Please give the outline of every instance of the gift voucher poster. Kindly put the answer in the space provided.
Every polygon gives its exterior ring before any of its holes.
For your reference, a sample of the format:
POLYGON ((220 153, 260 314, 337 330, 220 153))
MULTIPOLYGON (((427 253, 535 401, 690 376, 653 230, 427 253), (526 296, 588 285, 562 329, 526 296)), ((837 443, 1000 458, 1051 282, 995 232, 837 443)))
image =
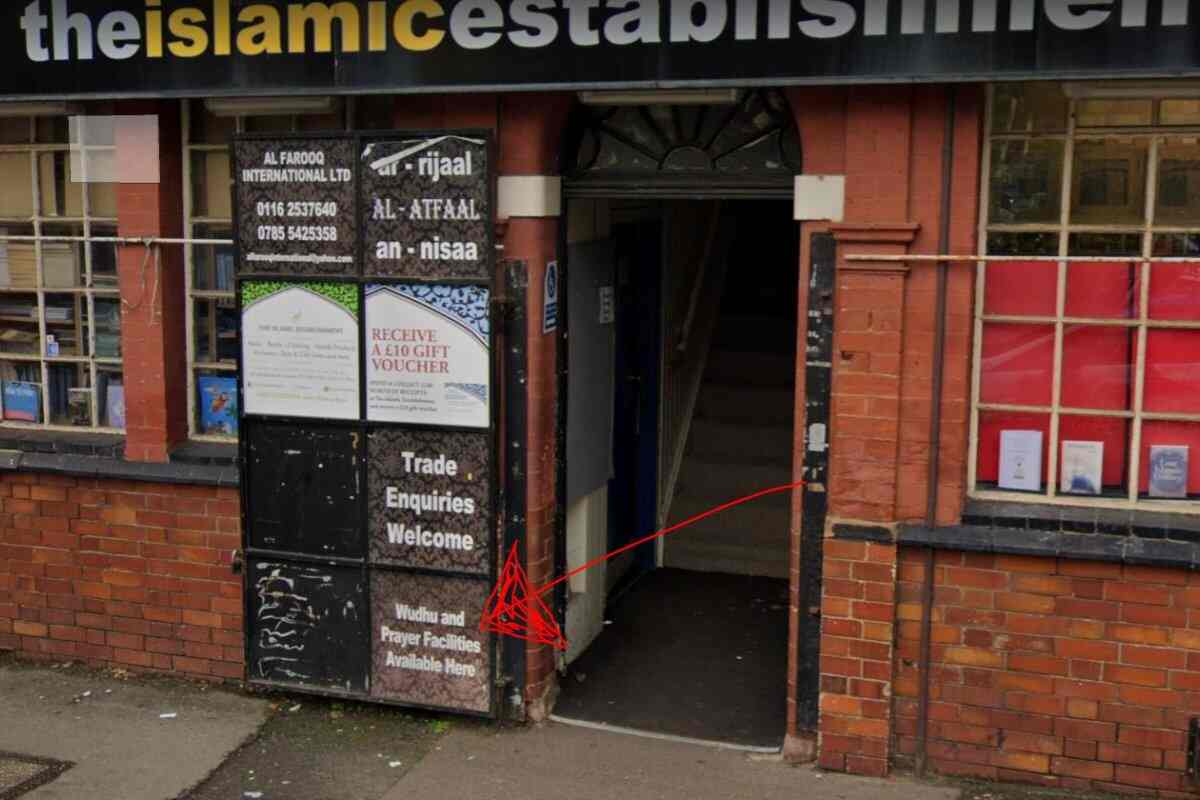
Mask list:
POLYGON ((490 388, 489 289, 478 286, 421 285, 368 285, 366 292, 366 370, 367 416, 369 421, 475 428, 490 428, 490 388))
POLYGON ((243 398, 244 414, 324 419, 359 420, 359 407, 358 288, 352 284, 322 283, 245 282, 242 286, 242 353, 243 398))

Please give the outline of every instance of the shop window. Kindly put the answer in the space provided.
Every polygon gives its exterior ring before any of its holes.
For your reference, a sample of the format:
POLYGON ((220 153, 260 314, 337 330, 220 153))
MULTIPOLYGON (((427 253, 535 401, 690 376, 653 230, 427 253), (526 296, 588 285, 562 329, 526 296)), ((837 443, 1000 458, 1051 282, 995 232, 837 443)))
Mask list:
POLYGON ((1054 84, 993 86, 987 155, 990 175, 984 207, 987 259, 978 266, 982 301, 976 311, 977 358, 973 416, 973 491, 976 496, 1200 512, 1200 387, 1200 98, 1097 98, 1065 93, 1054 84))
POLYGON ((237 437, 237 360, 240 343, 235 287, 230 150, 231 137, 237 133, 281 133, 337 131, 351 127, 374 128, 391 126, 387 111, 393 103, 390 96, 331 103, 331 109, 318 113, 293 114, 279 109, 288 102, 277 98, 262 102, 262 113, 254 113, 252 100, 238 114, 221 107, 215 113, 205 101, 184 101, 185 231, 192 243, 185 248, 187 305, 189 397, 189 432, 196 439, 230 440, 237 437))
POLYGON ((0 396, 0 425, 120 431, 125 426, 123 382, 120 346, 120 299, 116 276, 116 244, 94 239, 117 235, 115 184, 91 182, 76 156, 80 151, 67 116, 0 117, 0 396))

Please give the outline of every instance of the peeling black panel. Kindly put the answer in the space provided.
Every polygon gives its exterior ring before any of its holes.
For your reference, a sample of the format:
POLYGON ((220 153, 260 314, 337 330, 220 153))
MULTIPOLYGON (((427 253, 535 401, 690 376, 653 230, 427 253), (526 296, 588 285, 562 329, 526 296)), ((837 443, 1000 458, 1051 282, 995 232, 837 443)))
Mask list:
POLYGON ((806 417, 802 530, 802 589, 799 639, 798 712, 802 728, 815 728, 818 722, 820 617, 823 545, 828 505, 829 436, 834 315, 835 240, 831 234, 814 234, 810 240, 811 253, 805 371, 806 417))
POLYGON ((362 434, 350 429, 244 420, 247 452, 248 533, 251 547, 283 552, 358 558, 364 555, 360 494, 360 463, 363 456, 362 434))
POLYGON ((251 616, 248 649, 248 672, 251 680, 290 684, 297 686, 352 692, 366 692, 370 653, 366 623, 370 610, 367 604, 366 580, 363 568, 300 564, 259 560, 250 565, 248 585, 251 616))

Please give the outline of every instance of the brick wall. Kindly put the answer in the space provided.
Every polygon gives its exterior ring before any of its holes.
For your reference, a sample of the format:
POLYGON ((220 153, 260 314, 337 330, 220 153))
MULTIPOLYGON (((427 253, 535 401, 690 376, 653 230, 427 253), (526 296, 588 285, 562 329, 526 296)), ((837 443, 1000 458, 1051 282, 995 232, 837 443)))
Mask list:
POLYGON ((830 539, 825 541, 823 569, 822 632, 820 643, 820 679, 819 764, 827 769, 879 776, 887 774, 891 747, 891 694, 896 588, 896 546, 830 539))
POLYGON ((204 678, 239 679, 243 676, 242 602, 241 581, 229 568, 232 552, 240 546, 238 495, 231 489, 69 478, 42 474, 12 473, 0 477, 0 650, 16 650, 28 656, 176 672, 204 678))
MULTIPOLYGON (((1200 575, 1183 570, 1154 569, 1096 562, 941 552, 936 556, 928 751, 930 767, 942 773, 1025 782, 1073 790, 1176 792, 1190 789, 1184 774, 1189 718, 1200 715, 1200 575)), ((894 731, 898 755, 915 753, 923 560, 920 550, 903 549, 899 555, 894 731)))

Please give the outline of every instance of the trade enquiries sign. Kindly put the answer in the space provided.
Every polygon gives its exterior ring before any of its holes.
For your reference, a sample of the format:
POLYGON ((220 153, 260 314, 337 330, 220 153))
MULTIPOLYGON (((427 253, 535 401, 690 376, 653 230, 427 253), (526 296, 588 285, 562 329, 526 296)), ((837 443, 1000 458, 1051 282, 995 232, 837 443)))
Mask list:
POLYGON ((496 438, 491 306, 493 271, 493 182, 490 134, 471 132, 235 136, 233 149, 237 295, 242 319, 239 424, 244 547, 246 554, 247 679, 254 684, 484 715, 496 713, 497 641, 480 623, 498 571, 496 438))
POLYGON ((706 85, 969 80, 1070 77, 1159 77, 1200 74, 1200 46, 1189 0, 759 0, 358 0, 354 2, 266 2, 250 4, 225 0, 17 0, 0 10, 0 99, 105 96, 192 96, 495 89, 526 90, 706 85))

